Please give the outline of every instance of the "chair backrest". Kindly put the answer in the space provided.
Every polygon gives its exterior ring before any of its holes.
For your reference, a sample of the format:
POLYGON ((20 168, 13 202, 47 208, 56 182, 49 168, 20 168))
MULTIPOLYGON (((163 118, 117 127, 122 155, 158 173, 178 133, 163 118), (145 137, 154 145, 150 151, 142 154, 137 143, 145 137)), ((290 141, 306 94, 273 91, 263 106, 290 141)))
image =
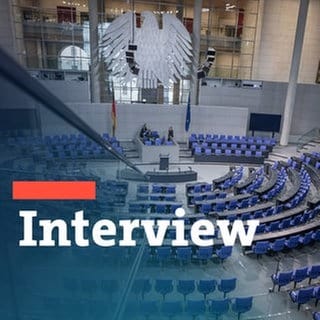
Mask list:
POLYGON ((171 247, 165 246, 161 247, 160 247, 156 249, 156 253, 158 258, 168 258, 171 254, 171 247))
POLYGON ((236 310, 244 312, 245 311, 249 311, 252 307, 253 297, 242 297, 240 298, 235 298, 234 302, 234 306, 235 310, 236 310))
POLYGON ((296 280, 302 280, 306 278, 307 276, 308 271, 308 267, 304 267, 302 268, 301 268, 294 270, 293 275, 293 279, 296 280))
POLYGON ((308 272, 308 276, 314 278, 320 276, 320 265, 311 265, 313 266, 309 267, 308 272))
POLYGON ((209 304, 209 308, 210 312, 217 315, 221 315, 227 312, 228 313, 230 300, 228 299, 221 299, 223 300, 213 299, 215 300, 211 300, 209 304))
POLYGON ((202 293, 209 293, 214 291, 216 286, 216 280, 210 279, 212 280, 200 280, 197 286, 198 291, 202 293))
POLYGON ((177 291, 181 293, 190 293, 194 291, 195 289, 195 281, 193 280, 179 280, 178 283, 177 287, 177 291))
POLYGON ((191 257, 192 251, 191 247, 187 247, 183 248, 177 248, 177 258, 180 259, 184 260, 186 259, 190 259, 191 257))
POLYGON ((311 299, 313 295, 314 287, 307 287, 309 288, 304 288, 297 291, 297 302, 301 303, 306 302, 310 299, 311 299))
POLYGON ((278 283, 281 284, 286 284, 290 283, 292 279, 293 271, 288 271, 290 272, 282 272, 278 274, 278 283))
POLYGON ((235 289, 236 287, 236 278, 231 278, 229 279, 221 279, 219 286, 219 291, 225 292, 229 292, 235 289))

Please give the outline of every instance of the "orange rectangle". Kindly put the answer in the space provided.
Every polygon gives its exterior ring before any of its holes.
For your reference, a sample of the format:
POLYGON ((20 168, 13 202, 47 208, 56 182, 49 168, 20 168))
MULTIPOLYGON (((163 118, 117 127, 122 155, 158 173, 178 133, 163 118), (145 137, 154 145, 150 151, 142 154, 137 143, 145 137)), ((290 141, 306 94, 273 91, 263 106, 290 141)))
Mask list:
POLYGON ((12 196, 13 200, 96 200, 96 181, 13 181, 12 186, 12 196))

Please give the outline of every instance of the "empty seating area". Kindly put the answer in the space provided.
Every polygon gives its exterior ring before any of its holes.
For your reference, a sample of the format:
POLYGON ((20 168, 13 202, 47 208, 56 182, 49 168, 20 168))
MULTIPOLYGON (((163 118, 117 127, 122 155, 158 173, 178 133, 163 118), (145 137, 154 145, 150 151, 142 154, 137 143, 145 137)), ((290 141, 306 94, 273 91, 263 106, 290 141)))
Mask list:
POLYGON ((149 186, 148 184, 140 184, 138 185, 137 186, 137 200, 141 200, 162 201, 176 201, 176 185, 172 184, 153 184, 149 186))
MULTIPOLYGON (((180 202, 177 202, 170 199, 171 200, 165 200, 165 197, 163 200, 157 199, 159 200, 133 200, 129 201, 128 205, 128 209, 130 214, 135 213, 149 213, 170 214, 174 214, 176 209, 182 207, 184 203, 180 202)), ((167 195, 167 197, 171 197, 173 195, 167 195)))
POLYGON ((156 318, 160 316, 171 319, 177 316, 181 317, 182 315, 194 317, 208 317, 213 316, 217 319, 223 316, 231 316, 240 319, 242 314, 250 311, 253 306, 253 296, 243 297, 229 297, 232 292, 236 288, 237 278, 197 280, 173 280, 169 278, 151 280, 147 278, 135 279, 132 287, 132 291, 135 295, 140 296, 140 303, 128 303, 125 313, 132 318, 139 314, 143 314, 148 319, 156 318), (191 298, 195 293, 203 295, 203 299, 198 299, 191 298), (155 298, 150 300, 149 295, 155 298))
POLYGON ((271 138, 237 136, 208 134, 197 134, 193 133, 189 138, 189 148, 191 149, 196 161, 203 162, 223 162, 246 163, 263 163, 263 159, 268 156, 275 144, 275 140, 271 138))
MULTIPOLYGON (((176 263, 183 265, 189 263, 202 263, 207 262, 211 260, 216 260, 222 263, 228 258, 232 255, 232 246, 225 246, 221 245, 221 240, 219 246, 219 240, 217 245, 213 247, 196 247, 198 246, 178 247, 164 246, 157 248, 151 248, 149 254, 148 261, 152 263, 158 263, 163 266, 163 264, 176 263)), ((166 235, 167 239, 171 239, 175 237, 175 232, 169 232, 174 230, 169 230, 166 235)), ((190 238, 190 234, 186 233, 186 238, 190 238)))
MULTIPOLYGON (((24 149, 26 153, 30 152, 38 159, 39 157, 45 160, 66 159, 71 159, 75 160, 78 159, 105 158, 108 156, 108 152, 99 145, 82 134, 64 134, 60 135, 46 136, 43 137, 39 136, 13 137, 8 138, 8 146, 17 147, 23 151, 24 149)), ((108 133, 103 133, 103 138, 110 143, 113 149, 123 155, 123 149, 120 145, 119 141, 114 137, 110 137, 108 133)))
POLYGON ((292 270, 285 271, 283 272, 279 272, 271 275, 271 279, 273 283, 273 292, 276 286, 278 286, 278 291, 280 291, 281 287, 285 286, 292 285, 292 288, 295 289, 297 284, 302 282, 308 279, 307 284, 310 285, 312 281, 313 280, 318 279, 320 276, 320 265, 312 265, 310 266, 303 266, 303 267, 292 270))

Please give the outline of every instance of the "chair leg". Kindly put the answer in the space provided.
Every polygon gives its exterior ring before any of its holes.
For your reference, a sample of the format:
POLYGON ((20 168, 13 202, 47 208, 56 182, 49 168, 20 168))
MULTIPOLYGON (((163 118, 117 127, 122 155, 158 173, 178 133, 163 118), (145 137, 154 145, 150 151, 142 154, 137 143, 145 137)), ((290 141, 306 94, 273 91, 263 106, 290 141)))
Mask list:
POLYGON ((319 299, 317 298, 315 302, 315 306, 317 306, 319 299))
POLYGON ((241 313, 239 311, 238 316, 238 320, 240 320, 241 313))
POLYGON ((300 309, 301 304, 299 302, 298 304, 298 312, 300 309))
POLYGON ((309 278, 308 284, 311 284, 312 278, 309 278))

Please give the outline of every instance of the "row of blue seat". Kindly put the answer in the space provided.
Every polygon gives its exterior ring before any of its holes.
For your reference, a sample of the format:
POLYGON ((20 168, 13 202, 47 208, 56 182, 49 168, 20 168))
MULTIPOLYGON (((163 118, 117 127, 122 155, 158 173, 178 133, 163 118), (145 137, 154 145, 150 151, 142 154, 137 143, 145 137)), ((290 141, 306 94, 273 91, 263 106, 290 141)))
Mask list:
POLYGON ((220 183, 216 184, 215 185, 216 188, 224 190, 232 188, 234 186, 242 179, 243 175, 243 168, 241 165, 238 169, 237 167, 232 177, 220 183))
POLYGON ((140 201, 176 201, 176 197, 175 194, 137 194, 137 195, 136 199, 140 201))
POLYGON ((264 176, 263 172, 261 173, 257 173, 257 175, 256 177, 250 184, 240 191, 240 193, 254 193, 255 190, 259 189, 262 185, 264 180, 264 176))
MULTIPOLYGON (((258 195, 253 195, 252 197, 240 200, 235 199, 233 200, 228 201, 228 198, 225 198, 225 201, 223 201, 216 203, 210 203, 210 201, 207 202, 209 203, 203 203, 199 206, 196 206, 196 210, 195 211, 196 213, 200 213, 207 214, 211 212, 222 212, 226 210, 233 210, 238 208, 241 209, 256 205, 258 203, 259 199, 258 195)), ((195 196, 195 198, 195 204, 197 201, 195 196)))
POLYGON ((316 306, 320 298, 320 286, 315 286, 317 287, 311 287, 303 288, 298 290, 294 290, 288 293, 292 301, 293 302, 298 304, 298 310, 300 310, 300 306, 303 304, 310 302, 310 300, 315 299, 315 306, 316 306))
POLYGON ((214 247, 200 247, 193 253, 192 247, 185 247, 179 248, 179 247, 174 250, 168 246, 163 246, 154 250, 152 254, 152 258, 162 264, 171 260, 176 260, 182 262, 189 262, 193 260, 207 261, 213 258, 213 256, 217 256, 222 262, 226 259, 232 255, 232 251, 233 247, 231 246, 223 246, 214 250, 214 247))
POLYGON ((160 146, 165 145, 170 146, 174 145, 174 142, 171 140, 166 140, 164 136, 163 138, 149 139, 145 138, 144 140, 143 138, 143 143, 147 146, 160 146))
MULTIPOLYGON (((75 159, 75 160, 83 158, 84 159, 93 159, 104 158, 110 153, 104 149, 100 148, 102 149, 97 148, 97 149, 72 150, 68 151, 66 150, 56 151, 58 152, 51 151, 47 151, 45 154, 45 160, 64 159, 75 159)), ((120 154, 124 154, 124 150, 121 146, 117 146, 112 148, 120 154)))
POLYGON ((191 146, 191 150, 195 150, 197 148, 201 148, 201 150, 212 149, 210 150, 218 149, 227 150, 225 149, 238 150, 243 150, 243 151, 247 150, 256 151, 267 152, 268 149, 266 144, 265 146, 264 144, 259 145, 247 143, 219 143, 211 142, 213 143, 203 142, 192 142, 191 146))
POLYGON ((132 288, 132 292, 137 295, 142 297, 144 300, 145 295, 151 291, 153 286, 154 291, 162 295, 163 300, 165 300, 166 295, 175 291, 176 289, 176 292, 182 294, 186 301, 187 296, 192 293, 196 290, 203 295, 206 301, 208 295, 214 292, 217 288, 219 292, 222 292, 224 298, 231 292, 236 289, 237 278, 230 278, 218 280, 214 279, 202 280, 177 280, 175 281, 171 279, 158 279, 154 280, 154 284, 148 277, 143 279, 136 279, 133 284, 132 288))
POLYGON ((294 283, 294 287, 292 288, 295 288, 297 283, 301 282, 307 279, 309 279, 309 284, 310 284, 312 280, 317 278, 320 277, 320 265, 313 265, 309 266, 305 266, 301 268, 296 269, 284 272, 280 272, 272 274, 271 277, 273 284, 273 291, 277 285, 280 292, 280 288, 289 284, 292 282, 294 283))
POLYGON ((232 299, 213 299, 209 301, 199 300, 190 300, 186 301, 185 305, 178 301, 164 301, 160 303, 157 301, 143 301, 137 304, 136 302, 126 304, 125 316, 131 319, 137 316, 141 317, 142 314, 147 320, 151 316, 155 316, 157 319, 159 314, 170 319, 177 318, 182 319, 181 316, 189 316, 191 315, 194 320, 197 316, 206 317, 212 315, 217 319, 221 316, 227 314, 230 310, 237 314, 237 318, 240 319, 241 315, 251 310, 253 303, 253 297, 240 297, 232 299))
POLYGON ((252 251, 259 256, 271 252, 277 252, 281 251, 285 249, 292 249, 301 246, 310 244, 313 241, 320 241, 320 229, 315 231, 310 231, 304 234, 298 235, 293 235, 287 238, 278 238, 272 242, 268 241, 257 241, 252 247, 252 251))
POLYGON ((196 133, 192 133, 189 138, 189 140, 193 141, 197 140, 200 141, 204 141, 208 140, 217 141, 237 142, 239 141, 253 143, 262 144, 264 143, 268 145, 275 145, 276 143, 275 139, 266 137, 256 137, 242 136, 234 135, 236 136, 231 135, 227 135, 221 134, 222 135, 212 134, 205 134, 201 133, 197 134, 196 133))
MULTIPOLYGON (((151 193, 164 193, 175 194, 176 192, 176 185, 172 184, 153 184, 150 186, 151 188, 151 193)), ((137 193, 147 193, 147 195, 150 191, 150 189, 148 184, 141 184, 137 185, 137 193)))
POLYGON ((264 233, 269 232, 273 232, 283 230, 288 228, 297 226, 301 224, 303 224, 314 218, 318 212, 318 210, 311 210, 297 215, 293 217, 288 217, 286 218, 273 221, 268 224, 261 224, 257 227, 256 232, 256 234, 264 233))
POLYGON ((237 156, 256 157, 264 157, 264 155, 262 151, 240 150, 242 149, 231 150, 233 149, 213 149, 209 148, 203 149, 200 147, 195 147, 193 154, 198 156, 207 155, 205 156, 216 155, 218 156, 223 155, 230 156, 234 155, 237 156))
POLYGON ((171 203, 160 203, 165 201, 154 201, 154 204, 150 202, 146 203, 129 203, 129 213, 144 213, 148 212, 149 209, 151 214, 152 213, 167 213, 174 214, 176 209, 182 207, 182 204, 170 201, 171 203))
POLYGON ((278 172, 277 180, 275 185, 269 191, 262 195, 262 199, 266 201, 270 200, 277 196, 283 189, 287 180, 287 174, 284 168, 282 167, 278 172))

